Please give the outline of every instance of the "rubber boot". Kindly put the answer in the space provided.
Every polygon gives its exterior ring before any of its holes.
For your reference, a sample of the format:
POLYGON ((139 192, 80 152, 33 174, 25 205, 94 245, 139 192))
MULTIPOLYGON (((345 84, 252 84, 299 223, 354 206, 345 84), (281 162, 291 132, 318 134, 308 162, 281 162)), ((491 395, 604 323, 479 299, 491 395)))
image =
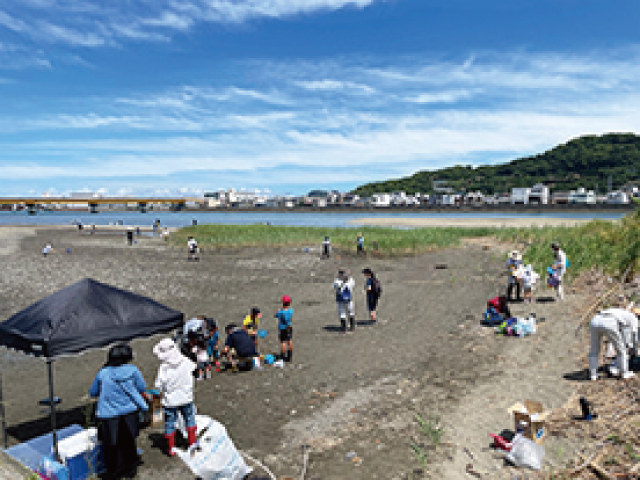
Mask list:
POLYGON ((340 320, 341 324, 341 328, 344 334, 345 332, 346 334, 346 318, 344 319, 341 318, 340 320))
POLYGON ((174 452, 175 444, 175 432, 171 433, 173 434, 165 434, 165 437, 167 449, 167 455, 171 456, 172 457, 176 455, 175 450, 174 452))
POLYGON ((287 353, 286 363, 287 362, 291 362, 292 360, 292 350, 288 350, 287 353))
POLYGON ((350 317, 350 330, 353 331, 355 330, 355 317, 350 317))
POLYGON ((197 428, 198 427, 194 426, 192 427, 188 427, 186 428, 188 437, 188 441, 189 445, 190 446, 196 443, 196 436, 197 428))

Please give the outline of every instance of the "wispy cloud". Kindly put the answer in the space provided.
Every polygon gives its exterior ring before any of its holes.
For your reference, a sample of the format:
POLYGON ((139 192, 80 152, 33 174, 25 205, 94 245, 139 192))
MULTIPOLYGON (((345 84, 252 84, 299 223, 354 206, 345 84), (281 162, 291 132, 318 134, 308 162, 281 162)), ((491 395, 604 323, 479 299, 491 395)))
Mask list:
POLYGON ((146 0, 133 0, 126 2, 93 3, 82 0, 67 0, 63 2, 39 0, 29 0, 19 8, 0 10, 0 26, 31 39, 52 43, 62 43, 76 47, 97 47, 117 45, 119 40, 154 41, 169 41, 174 32, 185 32, 201 23, 240 23, 260 18, 278 18, 348 8, 364 8, 379 0, 279 0, 275 1, 251 0, 160 0, 153 2, 146 0), (44 17, 49 20, 35 20, 44 17))
POLYGON ((96 178, 114 181, 126 175, 132 182, 151 183, 191 177, 206 182, 263 175, 275 184, 283 171, 296 171, 291 183, 307 184, 320 179, 360 182, 458 163, 489 163, 538 152, 582 134, 612 131, 640 131, 640 50, 631 48, 624 51, 594 52, 581 56, 552 53, 477 53, 456 62, 417 57, 399 60, 376 60, 376 67, 347 61, 258 63, 235 63, 234 67, 246 81, 240 86, 218 79, 213 85, 180 85, 151 92, 132 92, 114 99, 110 96, 87 98, 82 106, 61 100, 56 111, 47 111, 27 119, 0 114, 0 165, 4 177, 22 181, 35 175, 44 178, 96 178))

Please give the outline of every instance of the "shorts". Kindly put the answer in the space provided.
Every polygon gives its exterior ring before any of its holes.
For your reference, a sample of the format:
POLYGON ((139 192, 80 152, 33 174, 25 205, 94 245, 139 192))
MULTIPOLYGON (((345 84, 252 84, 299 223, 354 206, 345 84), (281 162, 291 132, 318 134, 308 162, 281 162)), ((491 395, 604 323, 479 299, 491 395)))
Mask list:
POLYGON ((292 328, 290 327, 288 328, 279 330, 279 338, 280 342, 284 342, 291 341, 292 339, 292 328))
POLYGON ((366 299, 367 297, 367 307, 370 313, 376 311, 379 298, 376 296, 372 294, 368 293, 366 299))
POLYGON ((173 407, 163 407, 165 419, 165 435, 170 435, 176 431, 177 416, 179 412, 182 416, 186 427, 192 427, 196 426, 195 415, 195 410, 193 402, 181 406, 173 407))
POLYGON ((353 300, 348 302, 337 302, 337 306, 338 314, 340 319, 346 319, 348 315, 350 317, 355 317, 355 309, 353 300))
POLYGON ((211 363, 207 361, 208 362, 197 362, 197 367, 199 370, 203 370, 211 367, 211 363))

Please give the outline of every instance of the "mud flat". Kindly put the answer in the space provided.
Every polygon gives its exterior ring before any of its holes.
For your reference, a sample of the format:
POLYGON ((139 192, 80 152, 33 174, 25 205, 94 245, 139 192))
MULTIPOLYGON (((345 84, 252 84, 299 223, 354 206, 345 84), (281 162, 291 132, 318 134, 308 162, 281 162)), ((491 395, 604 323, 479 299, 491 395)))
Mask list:
MULTIPOLYGON (((572 226, 583 225, 590 222, 591 219, 554 218, 550 217, 528 218, 418 218, 377 218, 363 218, 351 221, 351 224, 370 226, 413 227, 460 227, 521 228, 551 226, 555 227, 560 226, 572 226)), ((614 219, 606 221, 618 221, 614 219)))
MULTIPOLYGON (((435 454, 424 470, 410 448, 419 432, 413 415, 439 416, 445 429, 445 440, 469 448, 477 458, 475 465, 499 478, 503 463, 493 458, 487 433, 513 427, 505 408, 524 397, 538 399, 551 408, 563 404, 573 385, 562 376, 577 367, 567 352, 574 340, 572 322, 585 298, 570 295, 564 303, 543 302, 530 306, 517 305, 514 312, 522 314, 532 311, 547 319, 538 336, 521 339, 498 337, 478 324, 487 299, 499 294, 504 284, 504 253, 499 246, 475 242, 414 257, 383 259, 335 255, 327 261, 303 248, 202 251, 200 262, 187 262, 185 249, 167 246, 161 239, 141 236, 132 247, 121 234, 88 235, 69 228, 38 228, 25 235, 23 229, 0 230, 14 247, 0 255, 0 321, 44 297, 87 276, 148 296, 192 316, 202 313, 217 319, 220 325, 241 321, 254 304, 264 311, 263 325, 269 333, 259 348, 264 353, 278 350, 276 324, 272 316, 283 293, 291 294, 296 309, 293 364, 281 369, 268 367, 263 371, 215 374, 212 379, 197 383, 197 410, 224 423, 238 448, 263 461, 279 477, 300 475, 303 443, 311 446, 306 479, 466 478, 465 465, 469 462, 461 448, 448 456, 435 454), (356 294, 358 327, 354 334, 340 334, 331 284, 338 268, 351 269, 360 290, 364 284, 360 270, 367 265, 377 272, 383 284, 379 324, 368 325, 363 293, 356 294), (53 242, 57 252, 44 258, 40 252, 45 242, 53 242), (355 451, 355 460, 345 457, 355 451)), ((36 403, 47 395, 46 365, 42 360, 1 349, 0 356, 11 445, 47 431, 49 419, 36 403)), ((55 361, 55 393, 62 398, 61 424, 83 423, 82 405, 91 380, 106 358, 105 349, 55 361)), ((138 444, 144 451, 144 462, 137 479, 192 478, 178 459, 164 456, 162 429, 143 429, 138 444)), ((150 349, 162 336, 134 341, 135 361, 151 386, 159 364, 150 349)))

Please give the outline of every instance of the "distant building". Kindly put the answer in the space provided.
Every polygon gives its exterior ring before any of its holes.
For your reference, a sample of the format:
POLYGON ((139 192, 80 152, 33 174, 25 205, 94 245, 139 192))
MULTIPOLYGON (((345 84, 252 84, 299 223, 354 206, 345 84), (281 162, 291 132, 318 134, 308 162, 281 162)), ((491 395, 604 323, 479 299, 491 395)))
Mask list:
POLYGON ((529 197, 531 192, 531 188, 513 188, 511 193, 510 204, 522 204, 526 205, 529 204, 529 197))
POLYGON ((574 190, 570 191, 568 201, 569 204, 596 204, 596 196, 593 190, 587 190, 583 188, 579 188, 578 190, 574 190))
POLYGON ((535 185, 531 189, 529 195, 529 204, 538 204, 545 205, 549 203, 550 192, 548 187, 540 183, 535 185))
POLYGON ((453 188, 448 185, 448 181, 444 180, 433 180, 432 183, 433 191, 437 193, 444 194, 450 194, 454 192, 453 188))
POLYGON ((386 192, 382 194, 373 194, 371 198, 371 205, 375 207, 387 207, 391 206, 392 202, 392 196, 386 192))
POLYGON ((630 203, 630 199, 628 194, 623 191, 620 190, 616 191, 612 191, 607 194, 607 204, 626 204, 630 203))
POLYGON ((553 204, 567 204, 569 203, 569 199, 570 193, 569 191, 556 191, 551 195, 551 200, 553 204))

